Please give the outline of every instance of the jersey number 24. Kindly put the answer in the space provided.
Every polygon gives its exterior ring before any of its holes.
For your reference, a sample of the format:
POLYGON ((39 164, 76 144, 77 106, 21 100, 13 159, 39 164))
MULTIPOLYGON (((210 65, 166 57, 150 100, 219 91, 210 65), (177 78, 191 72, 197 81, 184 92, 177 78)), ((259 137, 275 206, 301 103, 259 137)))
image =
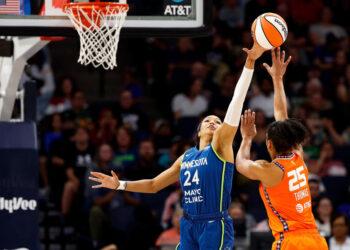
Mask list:
POLYGON ((184 186, 191 186, 191 182, 195 182, 198 186, 199 185, 198 170, 196 170, 191 181, 190 182, 191 176, 191 172, 187 170, 187 171, 184 172, 184 175, 187 176, 187 177, 184 183, 184 186))

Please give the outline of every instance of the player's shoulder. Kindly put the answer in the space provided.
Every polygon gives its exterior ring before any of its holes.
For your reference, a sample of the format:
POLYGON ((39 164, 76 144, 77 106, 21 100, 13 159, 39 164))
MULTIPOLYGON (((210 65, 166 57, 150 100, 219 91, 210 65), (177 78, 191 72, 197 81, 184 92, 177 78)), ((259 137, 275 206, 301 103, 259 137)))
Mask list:
POLYGON ((185 150, 184 156, 186 157, 192 155, 194 153, 198 152, 198 150, 197 146, 195 146, 191 148, 186 151, 185 150))
POLYGON ((262 168, 269 168, 273 166, 273 163, 266 160, 256 160, 255 163, 257 164, 262 168))

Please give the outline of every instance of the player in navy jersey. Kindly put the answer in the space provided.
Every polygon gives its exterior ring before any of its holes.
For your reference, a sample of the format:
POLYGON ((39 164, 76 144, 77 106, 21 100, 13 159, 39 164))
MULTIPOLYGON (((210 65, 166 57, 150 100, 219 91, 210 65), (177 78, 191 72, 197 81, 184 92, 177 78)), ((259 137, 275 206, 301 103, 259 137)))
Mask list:
POLYGON ((94 177, 88 177, 92 180, 101 183, 92 187, 95 188, 105 187, 113 189, 144 193, 154 193, 180 180, 184 195, 182 202, 185 213, 180 222, 180 242, 176 249, 217 249, 230 250, 233 246, 233 228, 232 221, 228 215, 227 210, 231 200, 230 196, 233 176, 234 158, 232 144, 239 124, 243 103, 253 75, 255 61, 265 50, 257 44, 253 44, 252 50, 242 49, 247 53, 247 57, 244 68, 235 89, 235 92, 223 122, 217 117, 212 115, 204 118, 197 129, 199 141, 196 147, 191 148, 178 158, 172 166, 153 179, 134 181, 121 181, 112 170, 111 176, 95 172, 90 172, 94 177))

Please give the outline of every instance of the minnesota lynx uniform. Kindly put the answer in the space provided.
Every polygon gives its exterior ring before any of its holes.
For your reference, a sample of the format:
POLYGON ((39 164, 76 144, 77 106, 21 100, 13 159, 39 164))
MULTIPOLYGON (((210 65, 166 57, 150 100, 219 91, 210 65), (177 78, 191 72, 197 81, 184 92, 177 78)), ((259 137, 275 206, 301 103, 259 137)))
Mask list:
POLYGON ((277 186, 270 188, 266 188, 260 183, 259 191, 267 212, 269 220, 269 225, 276 240, 273 245, 272 249, 298 249, 319 250, 328 249, 325 239, 319 235, 312 212, 310 192, 308 182, 308 171, 302 158, 296 152, 289 155, 276 158, 273 162, 285 172, 282 181, 277 186))
POLYGON ((232 220, 228 215, 227 210, 231 200, 230 195, 231 191, 234 165, 223 160, 215 151, 211 144, 200 150, 194 147, 185 152, 181 166, 180 175, 180 180, 184 196, 182 201, 184 209, 184 215, 181 219, 180 224, 181 235, 179 244, 177 249, 214 249, 231 250, 233 246, 233 229, 232 220))

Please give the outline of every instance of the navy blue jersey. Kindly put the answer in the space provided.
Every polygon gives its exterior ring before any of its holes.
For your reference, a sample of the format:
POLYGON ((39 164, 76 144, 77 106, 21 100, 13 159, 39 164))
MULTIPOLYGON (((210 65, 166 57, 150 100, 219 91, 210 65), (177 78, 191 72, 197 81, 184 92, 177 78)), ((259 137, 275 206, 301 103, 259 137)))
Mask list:
POLYGON ((227 162, 220 157, 215 151, 211 143, 200 151, 195 147, 194 147, 185 152, 181 165, 180 176, 180 181, 184 195, 182 201, 185 212, 192 215, 200 215, 219 212, 227 210, 231 200, 230 194, 231 194, 234 164, 227 162))

